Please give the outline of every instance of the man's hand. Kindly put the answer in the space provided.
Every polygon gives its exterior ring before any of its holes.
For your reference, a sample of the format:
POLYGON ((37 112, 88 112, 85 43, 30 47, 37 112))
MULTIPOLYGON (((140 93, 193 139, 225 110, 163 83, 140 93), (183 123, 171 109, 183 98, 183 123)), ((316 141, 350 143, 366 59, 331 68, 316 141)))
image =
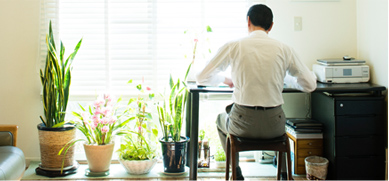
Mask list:
POLYGON ((233 82, 232 82, 231 78, 229 78, 225 77, 225 81, 223 83, 227 85, 231 88, 235 87, 234 86, 233 82))

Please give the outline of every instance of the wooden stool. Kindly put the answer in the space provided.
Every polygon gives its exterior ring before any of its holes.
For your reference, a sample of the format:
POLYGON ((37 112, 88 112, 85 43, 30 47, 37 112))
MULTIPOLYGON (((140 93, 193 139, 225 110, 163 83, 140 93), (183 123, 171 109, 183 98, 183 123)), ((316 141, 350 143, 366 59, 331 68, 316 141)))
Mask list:
POLYGON ((232 180, 236 180, 237 175, 236 174, 236 153, 243 151, 265 150, 274 151, 278 151, 277 158, 277 180, 280 180, 282 161, 282 154, 284 151, 287 155, 287 170, 288 180, 293 180, 292 176, 291 167, 291 159, 289 141, 287 135, 285 134, 279 137, 271 139, 255 139, 241 138, 228 134, 227 137, 227 142, 226 165, 226 174, 225 179, 229 181, 229 166, 231 160, 232 172, 232 180))

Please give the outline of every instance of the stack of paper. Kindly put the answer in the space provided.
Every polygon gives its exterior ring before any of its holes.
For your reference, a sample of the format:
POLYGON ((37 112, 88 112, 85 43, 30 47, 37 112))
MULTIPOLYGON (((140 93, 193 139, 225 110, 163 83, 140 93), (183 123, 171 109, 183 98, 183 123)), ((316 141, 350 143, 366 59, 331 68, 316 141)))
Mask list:
POLYGON ((307 118, 287 118, 286 124, 285 128, 287 132, 296 138, 308 138, 306 139, 313 138, 323 138, 323 124, 315 120, 307 118))

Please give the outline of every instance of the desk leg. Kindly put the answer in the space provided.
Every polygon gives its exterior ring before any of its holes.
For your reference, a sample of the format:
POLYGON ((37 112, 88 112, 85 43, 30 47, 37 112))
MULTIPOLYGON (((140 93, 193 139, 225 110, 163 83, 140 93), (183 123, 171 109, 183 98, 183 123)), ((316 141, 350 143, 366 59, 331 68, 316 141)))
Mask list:
POLYGON ((197 169, 198 141, 198 137, 199 117, 199 93, 190 93, 191 105, 191 109, 190 116, 191 114, 190 127, 190 144, 189 148, 190 152, 190 165, 189 180, 197 180, 197 169))
MULTIPOLYGON (((189 94, 187 99, 186 110, 186 117, 185 132, 186 130, 185 136, 189 138, 191 137, 191 121, 192 103, 191 99, 192 93, 189 92, 188 94, 189 94)), ((186 162, 186 166, 190 167, 190 152, 191 152, 189 147, 190 143, 189 141, 188 150, 187 148, 186 162)))

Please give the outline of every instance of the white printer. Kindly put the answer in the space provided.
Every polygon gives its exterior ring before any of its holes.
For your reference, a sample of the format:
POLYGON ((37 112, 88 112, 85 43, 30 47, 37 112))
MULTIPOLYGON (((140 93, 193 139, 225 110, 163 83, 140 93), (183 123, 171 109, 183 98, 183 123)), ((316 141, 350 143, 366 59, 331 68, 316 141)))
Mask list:
POLYGON ((355 60, 352 58, 344 58, 342 59, 318 59, 316 64, 313 65, 313 70, 317 77, 318 81, 325 83, 357 83, 368 82, 370 78, 369 71, 369 66, 365 64, 365 60, 355 60))

